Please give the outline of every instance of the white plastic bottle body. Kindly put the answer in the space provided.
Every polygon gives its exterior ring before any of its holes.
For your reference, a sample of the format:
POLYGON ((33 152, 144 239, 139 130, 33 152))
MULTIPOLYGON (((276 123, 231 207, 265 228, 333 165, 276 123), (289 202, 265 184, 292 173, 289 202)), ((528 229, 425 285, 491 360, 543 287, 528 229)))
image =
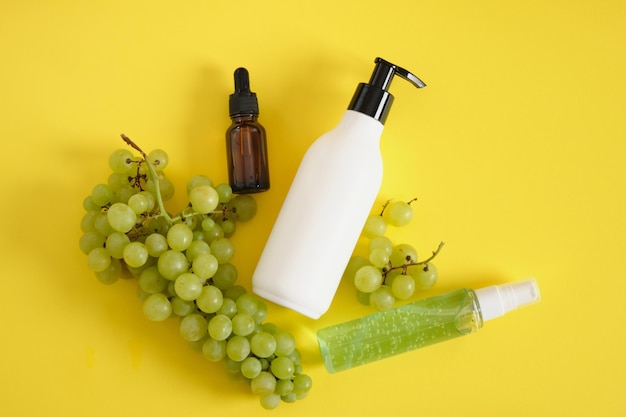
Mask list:
POLYGON ((261 297, 315 319, 327 311, 339 285, 343 273, 355 246, 381 186, 383 169, 379 143, 384 125, 371 117, 349 109, 336 127, 316 140, 307 151, 295 176, 253 275, 253 291, 261 297))

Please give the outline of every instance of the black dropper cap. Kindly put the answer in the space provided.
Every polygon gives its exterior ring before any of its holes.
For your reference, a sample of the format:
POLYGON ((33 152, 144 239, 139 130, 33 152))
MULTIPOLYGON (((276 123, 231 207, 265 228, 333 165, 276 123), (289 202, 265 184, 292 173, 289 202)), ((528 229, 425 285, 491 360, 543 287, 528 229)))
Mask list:
POLYGON ((381 58, 375 58, 376 65, 371 77, 369 83, 360 83, 353 97, 348 109, 357 111, 370 116, 384 124, 388 115, 394 97, 387 91, 395 74, 406 80, 418 88, 422 88, 427 85, 416 76, 405 69, 397 66, 381 58))
POLYGON ((244 68, 237 68, 234 73, 234 78, 235 92, 230 95, 229 104, 229 112, 231 117, 232 117, 238 114, 251 114, 259 115, 258 101, 255 93, 250 91, 249 72, 244 68))

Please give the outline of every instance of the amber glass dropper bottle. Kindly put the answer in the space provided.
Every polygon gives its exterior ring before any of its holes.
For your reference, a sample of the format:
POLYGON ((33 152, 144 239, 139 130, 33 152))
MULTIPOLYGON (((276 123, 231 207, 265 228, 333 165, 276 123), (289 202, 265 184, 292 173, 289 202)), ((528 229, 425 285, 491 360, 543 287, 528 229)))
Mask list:
POLYGON ((229 106, 229 111, 232 122, 226 133, 227 165, 228 163, 229 181, 233 192, 240 194, 261 192, 268 190, 270 186, 266 136, 265 128, 258 122, 259 109, 256 94, 250 91, 249 72, 244 68, 237 68, 234 73, 235 92, 230 95, 229 106))

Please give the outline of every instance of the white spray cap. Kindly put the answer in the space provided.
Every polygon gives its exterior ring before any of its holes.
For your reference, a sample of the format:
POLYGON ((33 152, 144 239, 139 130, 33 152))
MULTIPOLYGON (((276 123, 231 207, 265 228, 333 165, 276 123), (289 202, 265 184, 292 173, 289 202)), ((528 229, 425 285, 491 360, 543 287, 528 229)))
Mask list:
POLYGON ((513 310, 526 305, 540 301, 540 294, 538 285, 535 279, 533 278, 521 282, 491 286, 476 290, 475 291, 481 311, 483 322, 501 316, 506 313, 513 310))

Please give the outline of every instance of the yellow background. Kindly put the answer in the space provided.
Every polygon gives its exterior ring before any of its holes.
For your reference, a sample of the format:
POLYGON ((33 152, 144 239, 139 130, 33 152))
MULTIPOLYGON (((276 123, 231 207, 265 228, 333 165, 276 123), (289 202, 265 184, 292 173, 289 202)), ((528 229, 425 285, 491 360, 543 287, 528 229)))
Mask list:
POLYGON ((241 283, 251 289, 250 276, 300 159, 311 142, 338 122, 358 82, 367 81, 377 55, 412 70, 429 85, 420 92, 399 79, 391 87, 396 99, 381 141, 386 172, 379 200, 419 198, 414 222, 389 234, 398 242, 412 242, 424 256, 442 240, 447 244, 437 260, 440 282, 422 297, 465 286, 474 287, 537 276, 543 302, 490 322, 476 334, 333 375, 323 370, 314 336, 315 329, 372 312, 356 303, 350 282, 343 282, 329 312, 317 322, 272 305, 268 319, 294 332, 303 355, 303 369, 313 377, 314 388, 307 400, 280 405, 273 415, 502 416, 617 416, 626 414, 624 332, 626 282, 624 273, 625 201, 626 8, 623 1, 353 1, 278 2, 274 1, 41 1, 3 2, 0 20, 1 247, 2 263, 0 415, 10 416, 260 415, 266 413, 245 386, 229 379, 220 364, 211 364, 186 346, 178 335, 175 320, 154 324, 143 318, 134 280, 103 286, 91 275, 77 246, 83 198, 108 177, 108 153, 123 146, 118 134, 124 132, 146 149, 165 148, 172 159, 167 172, 179 189, 171 207, 184 205, 184 182, 194 173, 208 174, 218 182, 226 180, 224 134, 228 124, 227 103, 235 67, 247 66, 262 109, 260 119, 268 131, 273 189, 257 197, 259 215, 234 235, 241 283))

